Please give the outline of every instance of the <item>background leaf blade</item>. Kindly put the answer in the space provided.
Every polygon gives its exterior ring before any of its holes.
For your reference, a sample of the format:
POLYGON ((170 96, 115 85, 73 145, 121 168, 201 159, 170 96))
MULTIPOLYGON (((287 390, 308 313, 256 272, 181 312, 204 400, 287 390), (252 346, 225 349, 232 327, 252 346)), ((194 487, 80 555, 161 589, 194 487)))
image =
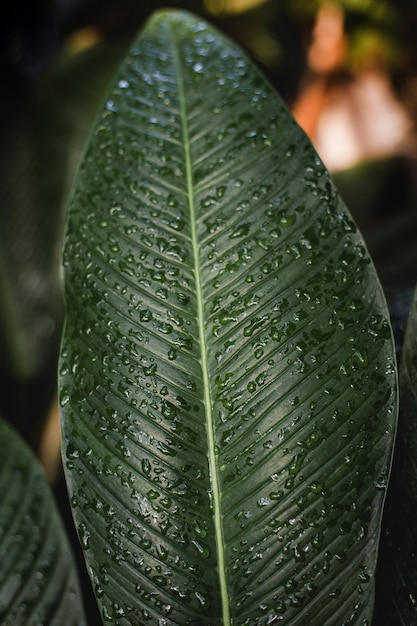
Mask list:
POLYGON ((2 496, 0 506, 0 620, 5 626, 10 625, 47 623, 53 625, 81 626, 86 623, 83 615, 82 600, 72 554, 48 484, 37 460, 18 434, 6 422, 0 420, 0 480, 2 496))
POLYGON ((293 624, 371 617, 372 583, 384 490, 388 475, 395 418, 395 372, 392 339, 383 296, 362 240, 319 160, 274 93, 239 51, 203 23, 184 14, 168 13, 152 19, 126 61, 96 129, 81 172, 70 217, 65 256, 68 314, 61 361, 61 401, 67 474, 75 505, 74 513, 105 620, 170 619, 172 623, 220 623, 230 617, 238 623, 284 619, 293 624), (226 585, 221 594, 217 571, 221 567, 226 585))

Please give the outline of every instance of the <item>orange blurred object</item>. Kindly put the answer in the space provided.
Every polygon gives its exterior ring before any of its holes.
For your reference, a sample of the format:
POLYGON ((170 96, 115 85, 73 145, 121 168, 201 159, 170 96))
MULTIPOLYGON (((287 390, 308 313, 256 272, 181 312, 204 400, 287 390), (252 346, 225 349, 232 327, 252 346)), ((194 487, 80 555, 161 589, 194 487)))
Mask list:
POLYGON ((307 62, 310 69, 314 72, 320 74, 324 73, 327 74, 343 66, 346 54, 347 45, 344 30, 344 14, 342 8, 338 5, 330 3, 322 6, 318 12, 314 29, 312 42, 309 49, 307 57, 307 62))
POLYGON ((388 76, 373 60, 367 67, 354 75, 348 72, 346 59, 348 48, 347 38, 344 29, 344 15, 341 7, 327 2, 318 11, 312 35, 312 41, 307 53, 308 72, 304 79, 300 92, 292 111, 297 122, 310 138, 327 168, 334 171, 351 167, 361 161, 385 157, 406 149, 413 126, 404 108, 395 96, 388 76))

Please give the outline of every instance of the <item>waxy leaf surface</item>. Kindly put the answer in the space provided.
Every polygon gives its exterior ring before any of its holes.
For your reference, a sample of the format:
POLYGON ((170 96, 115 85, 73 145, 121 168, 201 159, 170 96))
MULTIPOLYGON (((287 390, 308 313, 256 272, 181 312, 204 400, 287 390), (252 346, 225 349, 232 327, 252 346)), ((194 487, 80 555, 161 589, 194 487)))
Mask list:
POLYGON ((75 520, 104 621, 115 624, 322 624, 367 623, 372 613, 373 583, 380 522, 395 427, 395 368, 392 338, 384 298, 364 244, 319 158, 270 86, 241 51, 204 22, 182 12, 160 12, 152 18, 125 60, 86 150, 69 215, 64 257, 67 316, 60 362, 60 392, 64 460, 75 520))

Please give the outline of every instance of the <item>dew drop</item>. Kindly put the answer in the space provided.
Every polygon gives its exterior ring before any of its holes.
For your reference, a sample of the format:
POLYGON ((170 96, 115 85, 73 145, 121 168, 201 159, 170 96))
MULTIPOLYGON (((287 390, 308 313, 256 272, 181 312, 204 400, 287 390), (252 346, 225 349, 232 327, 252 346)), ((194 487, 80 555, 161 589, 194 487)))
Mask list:
POLYGON ((67 405, 70 401, 70 397, 69 395, 63 388, 61 391, 59 400, 61 408, 67 405))
POLYGON ((79 458, 80 454, 79 450, 78 449, 74 444, 70 442, 67 446, 66 450, 66 454, 69 459, 74 459, 79 458))
POLYGON ((256 349, 254 353, 255 358, 258 359, 262 357, 264 353, 263 349, 259 347, 259 348, 256 349))
POLYGON ((293 476, 294 475, 298 474, 301 468, 304 458, 304 456, 298 454, 293 457, 289 466, 288 467, 288 473, 293 476))
POLYGON ((177 352, 174 348, 170 348, 168 352, 168 359, 172 361, 176 359, 177 357, 177 352))
POLYGON ((170 223, 170 226, 175 230, 179 232, 180 232, 184 229, 185 225, 185 221, 180 216, 176 216, 170 223))
POLYGON ((165 288, 160 288, 156 291, 156 295, 162 299, 167 299, 168 297, 168 290, 165 288))
POLYGON ((195 594, 196 597, 200 603, 201 607, 204 608, 208 607, 209 603, 209 600, 203 595, 200 592, 196 591, 195 594))
POLYGON ((385 490, 387 487, 388 482, 386 477, 384 476, 379 476, 375 481, 375 487, 379 490, 385 490))
POLYGON ((177 293, 176 292, 176 296, 178 301, 181 305, 187 305, 189 302, 190 298, 185 294, 181 292, 177 293))
POLYGON ((171 402, 164 400, 162 404, 161 413, 163 417, 169 420, 173 420, 176 416, 177 415, 177 411, 175 407, 171 402))
POLYGON ((117 112, 117 108, 114 102, 115 101, 109 100, 106 103, 106 109, 112 112, 117 112))
POLYGON ((205 528, 198 522, 196 522, 195 525, 195 531, 197 536, 201 539, 206 537, 207 536, 207 532, 205 528))
POLYGON ((257 505, 260 509, 261 508, 268 506, 270 503, 270 499, 267 497, 262 497, 257 500, 257 505))
POLYGON ((168 206, 176 208, 177 206, 178 208, 179 203, 178 199, 172 194, 169 194, 167 200, 167 202, 168 206))
POLYGON ((266 321, 267 321, 269 316, 265 315, 261 317, 257 317, 252 320, 248 326, 244 327, 243 331, 244 337, 248 337, 252 336, 254 332, 263 326, 266 321))
POLYGON ((166 547, 160 544, 157 544, 156 546, 156 550, 158 557, 164 561, 166 561, 167 560, 169 551, 168 550, 166 547))
POLYGON ((142 310, 141 312, 140 310, 139 317, 141 322, 148 322, 152 320, 153 319, 153 315, 151 311, 149 310, 142 310))
POLYGON ((89 543, 91 535, 90 531, 87 528, 84 523, 80 523, 77 528, 80 541, 81 545, 84 550, 88 550, 90 547, 89 543))
POLYGON ((283 210, 278 213, 277 217, 279 225, 285 227, 289 227, 293 225, 296 221, 296 215, 289 215, 287 211, 283 210))
POLYGON ((229 236, 230 239, 239 238, 248 235, 248 234, 250 230, 250 223, 244 223, 235 228, 231 234, 229 236))
POLYGON ((142 458, 142 470, 145 476, 150 476, 151 472, 151 465, 148 459, 144 458, 143 460, 142 458))
POLYGON ((173 329, 172 325, 166 322, 161 322, 159 325, 159 330, 164 334, 171 334, 173 330, 173 329))
POLYGON ((201 558, 205 559, 209 557, 210 553, 209 548, 205 545, 203 544, 199 541, 194 539, 193 541, 192 539, 192 543, 196 548, 200 557, 201 558))
POLYGON ((104 590, 102 586, 97 582, 94 587, 95 596, 98 598, 101 598, 104 594, 104 590))
POLYGON ((367 353, 363 350, 356 349, 353 353, 355 360, 361 368, 366 368, 368 365, 368 358, 367 353))

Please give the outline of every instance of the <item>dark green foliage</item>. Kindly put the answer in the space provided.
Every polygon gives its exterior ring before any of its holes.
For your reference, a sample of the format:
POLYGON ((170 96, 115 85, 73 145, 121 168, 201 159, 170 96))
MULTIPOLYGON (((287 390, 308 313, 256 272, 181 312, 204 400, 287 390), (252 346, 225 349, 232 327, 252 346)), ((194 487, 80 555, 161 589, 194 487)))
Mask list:
POLYGON ((12 428, 0 419, 0 491, 2 495, 0 502, 0 623, 5 626, 33 626, 46 623, 51 626, 85 626, 80 591, 71 551, 53 497, 38 461, 12 428))

